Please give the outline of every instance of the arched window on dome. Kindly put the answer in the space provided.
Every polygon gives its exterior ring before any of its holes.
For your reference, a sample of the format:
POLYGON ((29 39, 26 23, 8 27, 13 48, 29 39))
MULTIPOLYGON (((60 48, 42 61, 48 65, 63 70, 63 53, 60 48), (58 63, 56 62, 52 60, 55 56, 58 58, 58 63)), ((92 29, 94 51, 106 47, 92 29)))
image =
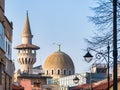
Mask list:
POLYGON ((54 70, 53 69, 51 74, 53 75, 54 74, 54 70))
POLYGON ((60 70, 58 68, 58 75, 60 75, 60 70))
POLYGON ((46 70, 46 74, 48 75, 48 70, 46 70))
POLYGON ((64 69, 64 75, 68 74, 67 73, 66 69, 65 71, 64 69))
POLYGON ((69 71, 69 75, 71 75, 72 74, 70 69, 69 71))

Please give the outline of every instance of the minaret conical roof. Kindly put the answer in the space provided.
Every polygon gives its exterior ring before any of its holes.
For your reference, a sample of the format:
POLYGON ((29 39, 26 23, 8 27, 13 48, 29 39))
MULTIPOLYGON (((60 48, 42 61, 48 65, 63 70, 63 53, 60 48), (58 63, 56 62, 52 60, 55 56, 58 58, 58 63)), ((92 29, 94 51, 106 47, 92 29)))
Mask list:
POLYGON ((15 49, 29 49, 36 50, 40 49, 40 47, 33 44, 32 43, 32 39, 33 35, 32 35, 29 21, 28 12, 27 10, 26 21, 25 19, 24 29, 22 35, 22 39, 23 43, 15 47, 15 49), (24 37, 26 41, 24 43, 24 37))
POLYGON ((27 10, 26 21, 25 19, 24 29, 22 35, 23 36, 31 36, 32 37, 33 36, 31 32, 30 24, 29 21, 28 12, 27 10))

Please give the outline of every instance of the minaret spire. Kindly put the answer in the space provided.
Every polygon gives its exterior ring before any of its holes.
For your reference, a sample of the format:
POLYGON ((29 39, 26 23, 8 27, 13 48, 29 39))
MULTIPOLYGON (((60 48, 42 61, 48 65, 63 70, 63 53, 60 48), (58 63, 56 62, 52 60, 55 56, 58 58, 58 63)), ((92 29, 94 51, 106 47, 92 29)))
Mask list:
POLYGON ((22 43, 25 44, 32 44, 32 39, 33 35, 32 35, 29 21, 28 12, 27 10, 26 12, 26 18, 24 26, 24 29, 22 35, 22 43))

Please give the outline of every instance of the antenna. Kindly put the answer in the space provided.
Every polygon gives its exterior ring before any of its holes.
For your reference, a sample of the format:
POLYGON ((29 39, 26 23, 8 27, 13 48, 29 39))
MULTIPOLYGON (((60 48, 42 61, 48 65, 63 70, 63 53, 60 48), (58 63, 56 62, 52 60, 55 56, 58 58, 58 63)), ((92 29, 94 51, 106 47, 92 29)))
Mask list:
POLYGON ((26 10, 26 13, 28 17, 28 10, 26 10))

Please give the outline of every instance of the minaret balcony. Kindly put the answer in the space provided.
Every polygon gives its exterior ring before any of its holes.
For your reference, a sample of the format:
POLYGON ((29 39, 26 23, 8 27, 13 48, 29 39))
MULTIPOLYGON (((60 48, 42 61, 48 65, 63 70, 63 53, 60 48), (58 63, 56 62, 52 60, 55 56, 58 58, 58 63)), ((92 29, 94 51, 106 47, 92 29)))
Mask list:
POLYGON ((35 57, 36 55, 36 53, 18 53, 18 56, 31 56, 35 57))

